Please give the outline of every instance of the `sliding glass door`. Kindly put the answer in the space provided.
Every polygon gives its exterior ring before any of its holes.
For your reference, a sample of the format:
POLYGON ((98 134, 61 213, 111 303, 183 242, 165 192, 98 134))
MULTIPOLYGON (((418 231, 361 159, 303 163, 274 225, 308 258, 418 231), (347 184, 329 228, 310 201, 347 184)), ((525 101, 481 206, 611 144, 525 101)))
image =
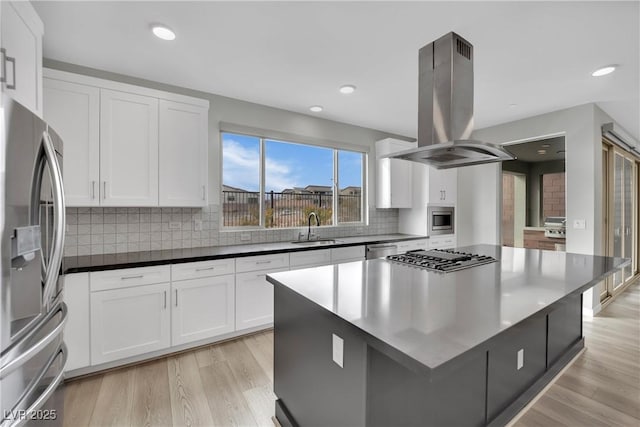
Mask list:
POLYGON ((637 201, 637 163, 634 156, 614 146, 605 145, 603 153, 603 191, 605 211, 605 244, 607 255, 631 259, 631 264, 615 274, 605 285, 601 292, 601 299, 605 299, 617 293, 634 278, 637 272, 637 238, 638 232, 637 201))

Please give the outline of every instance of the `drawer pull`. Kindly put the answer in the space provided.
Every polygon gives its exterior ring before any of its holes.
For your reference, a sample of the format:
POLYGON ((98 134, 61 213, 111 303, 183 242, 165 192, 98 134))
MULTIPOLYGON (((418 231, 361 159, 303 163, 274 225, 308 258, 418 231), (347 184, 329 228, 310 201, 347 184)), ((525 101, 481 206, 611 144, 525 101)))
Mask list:
POLYGON ((267 261, 256 261, 256 264, 269 264, 273 261, 269 260, 265 260, 267 261))
POLYGON ((216 268, 212 266, 212 267, 203 268, 199 268, 194 271, 198 272, 203 271, 213 270, 216 268))
POLYGON ((145 276, 141 274, 142 275, 125 276, 121 277, 121 280, 125 280, 136 279, 142 278, 145 276))

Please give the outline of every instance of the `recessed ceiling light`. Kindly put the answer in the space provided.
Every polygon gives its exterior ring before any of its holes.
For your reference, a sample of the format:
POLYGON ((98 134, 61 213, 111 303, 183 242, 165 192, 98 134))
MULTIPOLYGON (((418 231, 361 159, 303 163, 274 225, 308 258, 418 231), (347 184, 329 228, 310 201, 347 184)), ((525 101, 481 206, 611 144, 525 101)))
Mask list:
POLYGON ((537 153, 541 155, 546 154, 546 150, 542 149, 538 150, 537 153))
POLYGON ((514 108, 518 105, 514 103, 510 103, 512 104, 509 104, 510 109, 511 108, 514 108))
POLYGON ((169 28, 165 26, 161 25, 153 25, 152 27, 152 31, 154 35, 161 39, 169 41, 174 40, 176 37, 175 33, 169 28))
POLYGON ((603 76, 611 73, 615 71, 616 67, 615 65, 611 65, 599 69, 593 72, 591 76, 598 77, 603 76))
POLYGON ((323 107, 319 105, 315 105, 308 108, 313 112, 319 112, 323 111, 323 107))
POLYGON ((356 86, 352 85, 344 85, 340 87, 339 90, 342 94, 351 94, 356 90, 356 86))

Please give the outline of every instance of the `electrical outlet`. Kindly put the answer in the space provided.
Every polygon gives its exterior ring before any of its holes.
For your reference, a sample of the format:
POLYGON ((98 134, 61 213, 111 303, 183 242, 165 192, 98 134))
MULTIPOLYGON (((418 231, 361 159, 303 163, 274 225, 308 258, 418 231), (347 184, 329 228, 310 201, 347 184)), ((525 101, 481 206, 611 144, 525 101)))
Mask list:
POLYGON ((332 333, 333 361, 341 368, 343 368, 344 346, 344 342, 342 338, 332 333))
POLYGON ((181 223, 179 222, 169 222, 169 229, 172 230, 180 230, 181 228, 181 223))
POLYGON ((194 220, 193 229, 195 231, 202 231, 202 220, 196 219, 194 220))
POLYGON ((241 233, 240 238, 241 241, 250 241, 251 239, 251 234, 247 232, 243 233, 241 233))
POLYGON ((520 370, 524 365, 524 349, 520 349, 517 353, 517 370, 520 370))
POLYGON ((576 229, 586 229, 586 220, 582 219, 575 219, 573 222, 573 228, 576 229))

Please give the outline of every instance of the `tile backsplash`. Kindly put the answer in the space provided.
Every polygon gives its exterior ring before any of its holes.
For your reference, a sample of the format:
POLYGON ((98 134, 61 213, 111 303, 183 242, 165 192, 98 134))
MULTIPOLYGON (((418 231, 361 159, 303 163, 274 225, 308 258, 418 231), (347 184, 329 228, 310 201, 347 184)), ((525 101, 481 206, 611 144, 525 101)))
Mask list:
MULTIPOLYGON (((203 208, 67 208, 66 215, 67 229, 65 243, 65 256, 88 255, 170 249, 285 241, 295 240, 302 228, 290 229, 269 229, 249 231, 220 231, 220 205, 210 205, 203 208), (201 222, 202 231, 194 231, 196 221, 201 222), (241 234, 249 234, 251 240, 241 240, 241 234), (174 226, 179 225, 179 229, 170 229, 170 222, 174 226)), ((328 227, 315 230, 322 238, 331 238, 362 235, 398 233, 398 210, 369 208, 369 225, 328 227)))

